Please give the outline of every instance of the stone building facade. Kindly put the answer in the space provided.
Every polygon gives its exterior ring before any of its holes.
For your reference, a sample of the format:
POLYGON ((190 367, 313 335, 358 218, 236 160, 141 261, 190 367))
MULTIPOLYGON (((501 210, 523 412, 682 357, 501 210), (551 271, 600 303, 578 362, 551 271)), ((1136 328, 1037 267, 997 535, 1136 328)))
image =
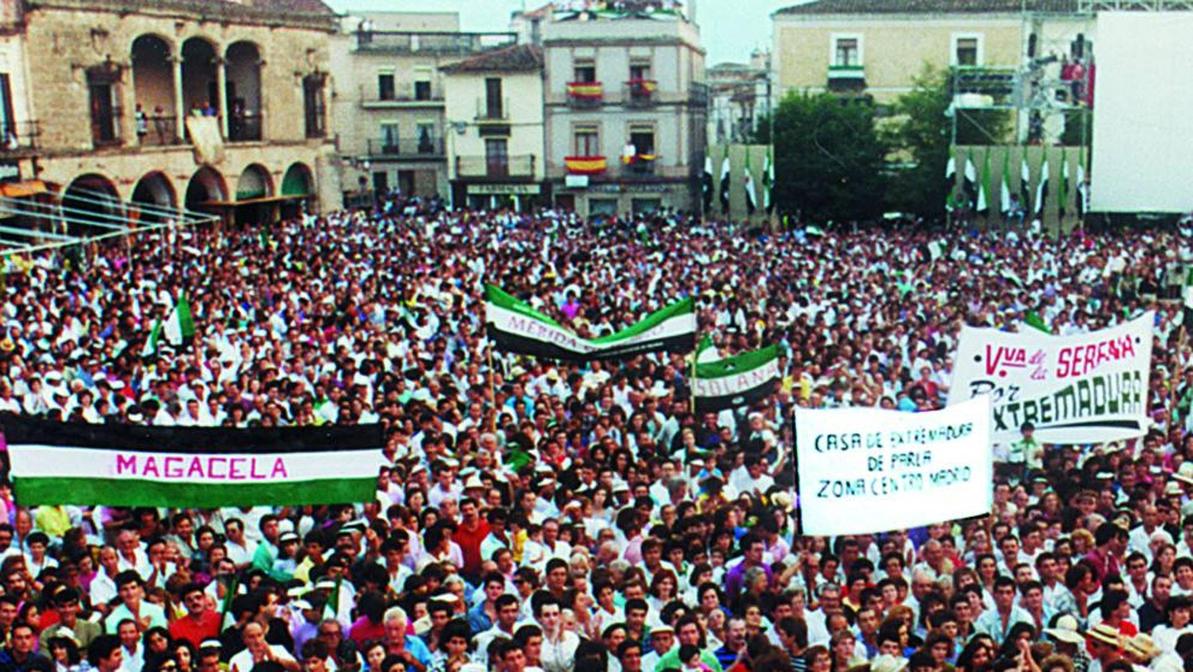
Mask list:
POLYGON ((229 221, 258 222, 339 206, 339 181, 327 114, 329 83, 329 39, 335 29, 334 13, 319 0, 159 0, 149 3, 126 0, 27 0, 19 4, 29 85, 28 113, 39 127, 34 173, 57 197, 68 214, 80 217, 121 215, 119 200, 217 214, 229 221))

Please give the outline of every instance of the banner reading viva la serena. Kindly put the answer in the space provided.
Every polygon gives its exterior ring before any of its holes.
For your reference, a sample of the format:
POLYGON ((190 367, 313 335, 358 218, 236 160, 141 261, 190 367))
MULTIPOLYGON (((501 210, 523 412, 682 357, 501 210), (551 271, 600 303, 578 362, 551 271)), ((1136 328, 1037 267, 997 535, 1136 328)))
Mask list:
POLYGON ((998 443, 1018 440, 1022 423, 1033 423, 1036 441, 1060 444, 1099 443, 1141 436, 1147 429, 1147 392, 1153 337, 1154 312, 1148 312, 1137 319, 1099 332, 1060 337, 1028 329, 1021 333, 965 327, 961 331, 949 400, 950 404, 984 394, 992 398, 992 439, 998 443))

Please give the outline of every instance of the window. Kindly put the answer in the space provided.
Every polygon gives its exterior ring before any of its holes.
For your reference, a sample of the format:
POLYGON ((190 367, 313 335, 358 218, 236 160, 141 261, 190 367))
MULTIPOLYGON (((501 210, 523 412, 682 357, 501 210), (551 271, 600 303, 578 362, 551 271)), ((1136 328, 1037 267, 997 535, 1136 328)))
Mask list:
POLYGON ((397 123, 392 122, 380 124, 380 137, 383 154, 397 154, 399 146, 399 127, 397 123))
POLYGON ((595 156, 601 156, 598 130, 596 126, 576 126, 574 133, 574 156, 584 157, 595 156))
POLYGON ((504 177, 509 174, 508 157, 508 148, 506 139, 488 139, 485 141, 486 161, 486 174, 490 177, 504 177))
POLYGON ((108 145, 120 142, 119 129, 119 108, 116 102, 116 93, 113 81, 89 78, 89 97, 93 144, 98 145, 108 145))
POLYGON ((432 100, 432 90, 431 73, 429 69, 420 67, 415 69, 414 78, 414 99, 418 101, 427 101, 432 100))
POLYGON ((485 118, 490 119, 500 119, 504 118, 502 91, 502 80, 499 78, 487 78, 485 81, 485 118))
POLYGON ((325 119, 325 102, 324 93, 325 75, 319 74, 312 74, 304 78, 303 86, 304 92, 304 114, 306 133, 307 138, 321 138, 326 136, 325 119))
POLYGON ((381 72, 378 76, 378 99, 386 101, 393 100, 396 98, 395 83, 395 76, 393 72, 381 72))
POLYGON ((586 60, 576 59, 574 66, 573 81, 580 83, 596 83, 596 73, 595 62, 591 60, 586 60))
POLYGON ((641 80, 651 80, 651 64, 647 61, 637 61, 630 64, 630 81, 641 80))
POLYGON ((10 137, 15 137, 18 133, 13 112, 12 97, 9 75, 6 73, 0 73, 0 130, 3 134, 4 141, 7 143, 10 137))
POLYGON ((960 66, 976 66, 981 65, 981 41, 979 35, 954 35, 953 40, 953 65, 960 66))
POLYGON ((655 154, 655 135, 653 127, 649 126, 631 126, 629 136, 630 142, 634 147, 636 155, 643 156, 643 155, 650 156, 655 154))
POLYGON ((417 124, 418 154, 436 154, 435 127, 433 122, 421 122, 417 124))
POLYGON ((841 37, 835 39, 833 65, 840 67, 851 67, 861 65, 860 40, 855 37, 841 37))

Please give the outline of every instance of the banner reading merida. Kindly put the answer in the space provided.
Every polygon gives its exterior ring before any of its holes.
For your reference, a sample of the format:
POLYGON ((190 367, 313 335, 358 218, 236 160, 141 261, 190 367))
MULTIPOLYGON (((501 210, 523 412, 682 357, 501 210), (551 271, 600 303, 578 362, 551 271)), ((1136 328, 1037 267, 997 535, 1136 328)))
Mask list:
POLYGON ((1016 333, 966 327, 961 331, 949 400, 949 404, 983 394, 992 396, 993 435, 996 443, 1018 440, 1021 426, 1028 421, 1034 425, 1036 441, 1059 444, 1098 443, 1142 436, 1147 430, 1147 394, 1153 338, 1154 313, 1148 312, 1136 319, 1099 332, 1067 336, 1054 336, 1031 329, 1016 333))
POLYGON ((224 506, 325 504, 367 502, 374 498, 379 467, 384 463, 382 432, 379 425, 302 428, 263 428, 151 427, 54 422, 3 413, 0 420, 8 445, 16 500, 24 505, 57 504, 214 508, 224 506))
POLYGON ((697 322, 693 299, 687 298, 673 303, 649 315, 641 321, 613 334, 595 339, 581 338, 549 317, 495 286, 486 285, 486 321, 488 333, 501 350, 567 361, 586 361, 612 359, 659 351, 687 352, 694 348, 697 322))
POLYGON ((803 534, 818 536, 871 533, 912 527, 990 513, 993 494, 992 452, 990 448, 990 408, 987 396, 932 412, 914 413, 859 407, 820 410, 795 409, 795 425, 800 512, 803 534))

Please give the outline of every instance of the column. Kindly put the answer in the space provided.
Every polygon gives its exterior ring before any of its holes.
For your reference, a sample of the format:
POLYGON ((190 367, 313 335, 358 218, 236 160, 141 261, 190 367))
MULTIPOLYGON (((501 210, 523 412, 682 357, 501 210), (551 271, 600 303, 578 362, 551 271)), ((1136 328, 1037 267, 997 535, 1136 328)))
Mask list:
POLYGON ((218 112, 220 120, 221 132, 225 140, 228 140, 228 131, 229 123, 227 103, 227 88, 226 63, 224 59, 216 57, 215 63, 217 78, 218 112))
POLYGON ((187 112, 184 106, 183 91, 182 66, 182 61, 181 57, 175 57, 170 59, 173 66, 174 90, 175 138, 181 139, 186 137, 185 118, 187 112))

